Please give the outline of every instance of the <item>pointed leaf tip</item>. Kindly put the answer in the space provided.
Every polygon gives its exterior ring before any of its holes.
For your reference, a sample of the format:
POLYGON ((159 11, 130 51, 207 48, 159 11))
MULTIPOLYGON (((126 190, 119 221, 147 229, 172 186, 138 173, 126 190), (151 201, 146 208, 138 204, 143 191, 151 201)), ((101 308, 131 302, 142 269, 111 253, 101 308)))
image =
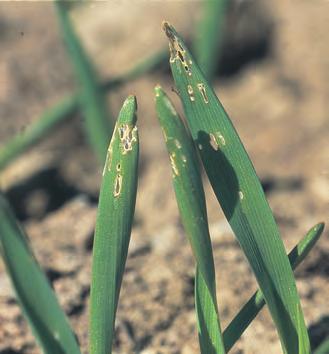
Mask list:
POLYGON ((137 118, 137 100, 135 96, 131 95, 126 98, 126 99, 123 104, 119 114, 118 124, 130 124, 134 126, 136 124, 137 118))
POLYGON ((171 27, 172 27, 170 23, 168 21, 164 20, 162 23, 162 28, 163 30, 167 35, 168 36, 167 32, 169 32, 171 27))
POLYGON ((177 35, 178 35, 175 29, 169 22, 165 21, 163 21, 162 26, 162 28, 168 38, 173 41, 177 40, 177 35))
POLYGON ((157 84, 159 85, 156 85, 154 89, 155 95, 157 97, 161 94, 163 93, 163 89, 162 89, 161 85, 157 84))
POLYGON ((325 227, 325 223, 323 222, 321 222, 317 224, 314 228, 316 230, 321 233, 322 233, 325 227))

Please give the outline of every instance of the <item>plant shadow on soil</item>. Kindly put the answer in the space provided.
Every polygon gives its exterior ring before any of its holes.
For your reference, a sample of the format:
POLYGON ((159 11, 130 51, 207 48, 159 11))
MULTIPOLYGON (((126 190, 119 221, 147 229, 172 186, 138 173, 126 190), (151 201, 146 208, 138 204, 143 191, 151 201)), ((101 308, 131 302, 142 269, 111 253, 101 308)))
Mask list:
MULTIPOLYGON (((50 168, 39 171, 19 184, 13 186, 5 192, 5 194, 13 208, 16 216, 22 222, 32 217, 39 219, 43 219, 47 214, 60 208, 68 201, 82 194, 86 195, 86 193, 67 183, 56 167, 50 167, 50 168)), ((87 195, 88 201, 92 203, 97 203, 97 197, 91 195, 87 195)))
POLYGON ((315 323, 310 325, 308 331, 309 329, 309 333, 311 344, 311 349, 313 350, 317 349, 322 342, 329 338, 329 315, 325 316, 323 316, 319 321, 315 323))

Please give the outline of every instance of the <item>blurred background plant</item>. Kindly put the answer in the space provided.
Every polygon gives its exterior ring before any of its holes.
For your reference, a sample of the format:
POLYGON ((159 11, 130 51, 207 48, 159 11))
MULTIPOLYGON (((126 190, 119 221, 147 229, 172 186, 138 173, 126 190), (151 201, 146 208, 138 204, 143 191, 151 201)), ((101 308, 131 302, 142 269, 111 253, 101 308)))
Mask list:
MULTIPOLYGON (((86 301, 89 289, 88 263, 82 259, 90 259, 91 237, 101 172, 99 161, 103 160, 113 121, 123 96, 133 91, 141 98, 140 111, 142 136, 141 185, 134 230, 138 237, 132 244, 126 288, 119 313, 115 346, 120 352, 159 350, 174 352, 180 348, 187 353, 198 351, 195 342, 191 300, 184 302, 194 278, 189 251, 182 239, 177 213, 171 201, 170 175, 160 134, 154 118, 151 88, 157 80, 169 88, 172 84, 167 71, 167 47, 158 25, 164 17, 177 24, 190 40, 207 77, 211 78, 230 112, 255 162, 288 248, 296 243, 302 232, 327 214, 328 189, 327 132, 325 106, 327 91, 322 74, 327 68, 321 36, 315 44, 315 53, 298 66, 295 60, 309 48, 301 40, 307 32, 309 10, 320 16, 314 31, 320 33, 326 25, 325 15, 321 15, 323 4, 303 4, 296 15, 288 5, 280 4, 274 11, 271 5, 248 1, 227 3, 214 1, 193 8, 187 4, 103 4, 91 3, 71 7, 73 26, 65 13, 61 13, 62 29, 66 27, 66 43, 71 52, 67 59, 61 46, 51 5, 1 5, 8 10, 3 18, 6 54, 4 65, 5 79, 3 116, 14 117, 3 122, 1 133, 4 142, 0 151, 1 183, 18 216, 32 232, 32 242, 36 244, 37 254, 59 294, 61 302, 74 323, 83 347, 86 347, 86 326, 80 318, 86 318, 86 301), (26 124, 30 118, 34 122, 11 139, 9 131, 26 124), (26 154, 26 149, 52 132, 51 137, 26 154), (110 93, 109 113, 104 115, 105 91, 110 93), (71 215, 85 222, 70 230, 71 215), (21 69, 27 65, 23 59, 29 57, 36 71, 21 69), (75 116, 55 133, 53 127, 75 116), (191 323, 184 333, 179 330, 180 323, 191 323), (155 259, 159 267, 152 272, 148 269, 155 259), (314 67, 313 75, 304 72, 307 65, 314 67), (75 76, 70 73, 68 60, 72 60, 75 76), (156 299, 153 305, 147 304, 150 293, 156 299), (40 16, 44 11, 51 14, 50 21, 40 16), (41 112, 46 107, 47 111, 40 119, 34 112, 41 112), (72 96, 74 81, 78 83, 77 93, 72 96), (75 118, 80 110, 84 124, 75 118), (173 263, 179 265, 175 273, 171 271, 173 263), (84 135, 88 138, 91 149, 86 145, 84 135), (23 9, 27 14, 21 22, 23 9), (74 293, 70 284, 76 284, 74 293), (168 181, 162 186, 166 174, 168 181), (91 74, 98 71, 98 78, 91 74), (62 91, 69 95, 63 98, 62 91)), ((224 285, 233 274, 240 280, 222 295, 219 307, 226 322, 252 292, 254 285, 252 276, 236 244, 210 196, 209 217, 214 242, 215 261, 222 271, 217 275, 224 285), (226 243, 230 246, 227 252, 221 247, 226 243), (233 300, 234 292, 243 294, 233 300), (234 263, 237 270, 232 273, 234 263)), ((298 282, 314 349, 327 337, 325 303, 322 296, 327 286, 326 246, 322 246, 303 268, 298 282)), ((21 320, 5 283, 2 307, 14 314, 3 318, 5 339, 2 350, 21 348, 27 352, 36 350, 23 324, 8 330, 7 325, 21 320)), ((273 342, 273 353, 277 353, 279 345, 266 312, 241 341, 240 348, 256 353, 267 343, 273 342)), ((206 193, 211 191, 206 184, 206 193)))

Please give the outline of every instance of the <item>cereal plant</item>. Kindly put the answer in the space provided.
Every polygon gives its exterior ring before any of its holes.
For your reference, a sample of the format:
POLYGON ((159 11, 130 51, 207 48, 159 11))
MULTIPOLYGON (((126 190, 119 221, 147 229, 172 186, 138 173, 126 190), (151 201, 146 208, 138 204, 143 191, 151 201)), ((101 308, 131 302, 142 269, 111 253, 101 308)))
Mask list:
MULTIPOLYGON (((290 354, 308 354, 312 352, 293 272, 315 245, 324 229, 323 222, 313 226, 291 252, 287 255, 275 220, 253 165, 229 117, 213 89, 210 81, 214 72, 215 58, 221 50, 214 47, 216 30, 225 17, 226 1, 207 2, 204 17, 199 26, 199 37, 195 44, 196 59, 177 31, 166 21, 162 25, 169 42, 169 61, 173 79, 185 113, 186 125, 159 84, 155 89, 155 105, 172 169, 172 179, 181 218, 195 261, 195 308, 200 349, 201 354, 227 354, 263 307, 268 307, 280 339, 283 353, 290 354), (221 291, 216 285, 212 243, 209 231, 205 197, 200 169, 202 165, 220 205, 256 278, 259 288, 240 310, 224 330, 221 325, 219 310, 221 291)), ((116 122, 105 101, 106 93, 160 65, 168 55, 162 51, 143 61, 125 75, 101 82, 71 23, 66 2, 56 1, 56 7, 59 21, 80 90, 49 110, 23 134, 13 138, 0 151, 0 170, 49 133, 76 110, 81 110, 84 117, 84 129, 87 140, 104 169, 100 192, 94 240, 90 305, 89 338, 91 354, 112 353, 115 331, 115 321, 128 251, 136 200, 138 175, 139 143, 137 124, 137 99, 130 95, 123 104, 116 122)), ((80 353, 78 341, 46 277, 34 256, 27 237, 4 196, 0 194, 0 250, 19 303, 37 341, 45 354, 71 354, 80 353)), ((323 343, 316 354, 328 353, 328 343, 323 343)))

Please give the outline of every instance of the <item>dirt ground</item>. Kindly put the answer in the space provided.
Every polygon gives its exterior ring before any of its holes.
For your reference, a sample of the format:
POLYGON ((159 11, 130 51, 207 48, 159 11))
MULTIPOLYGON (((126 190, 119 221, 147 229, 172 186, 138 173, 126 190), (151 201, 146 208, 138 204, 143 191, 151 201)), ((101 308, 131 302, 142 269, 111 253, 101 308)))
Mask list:
MULTIPOLYGON (((216 91, 232 119, 253 161, 279 225, 286 248, 290 250, 314 223, 328 220, 329 212, 329 41, 329 2, 324 0, 278 0, 274 2, 239 1, 240 7, 231 10, 226 25, 226 39, 215 85, 216 91)), ((122 87, 109 95, 109 107, 115 115, 127 94, 136 93, 139 105, 138 115, 141 146, 140 176, 135 219, 116 323, 115 353, 192 354, 199 352, 197 340, 193 299, 194 262, 179 218, 172 187, 170 166, 154 109, 153 88, 158 82, 170 92, 173 84, 168 68, 164 67, 122 87)), ((82 117, 78 115, 53 132, 48 138, 24 154, 1 173, 0 182, 30 238, 38 259, 47 273, 78 337, 84 354, 88 352, 88 308, 92 242, 101 170, 85 141, 81 126, 82 117)), ((74 76, 60 36, 52 4, 45 2, 21 3, 0 3, 0 146, 37 119, 43 111, 74 90, 74 76)), ((187 1, 149 1, 95 2, 73 11, 73 18, 79 33, 102 78, 123 73, 141 59, 166 46, 166 39, 160 28, 163 18, 168 20, 190 40, 200 13, 200 2, 187 1)), ((221 211, 205 177, 205 186, 217 274, 217 289, 223 328, 257 287, 252 273, 221 211)), ((319 243, 296 273, 302 304, 314 349, 329 333, 329 242, 327 228, 319 243)), ((0 262, 0 354, 27 353, 40 353, 16 303, 4 266, 0 262)), ((232 353, 258 354, 262 353, 277 354, 282 351, 268 312, 264 309, 232 350, 232 353)), ((172 92, 172 97, 181 112, 177 97, 172 92)))

